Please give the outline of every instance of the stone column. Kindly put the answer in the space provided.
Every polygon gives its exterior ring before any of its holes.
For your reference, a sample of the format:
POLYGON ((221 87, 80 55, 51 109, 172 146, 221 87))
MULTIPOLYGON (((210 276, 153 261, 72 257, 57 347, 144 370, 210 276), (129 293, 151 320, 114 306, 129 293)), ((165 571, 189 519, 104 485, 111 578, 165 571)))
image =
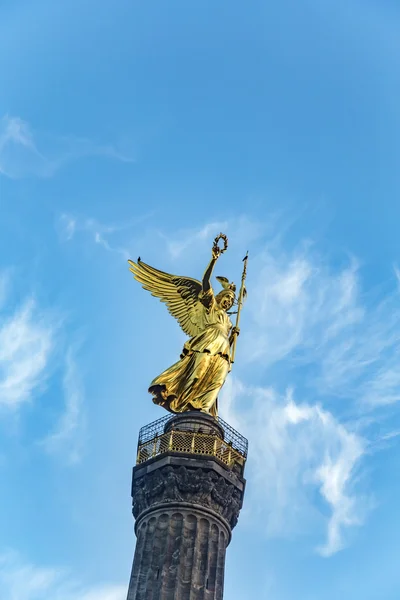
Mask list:
POLYGON ((233 457, 239 458, 236 463, 229 454, 230 446, 226 446, 218 454, 216 439, 221 446, 225 435, 224 429, 213 418, 201 413, 185 413, 169 420, 164 427, 162 435, 155 437, 153 455, 136 466, 133 471, 132 493, 137 541, 127 600, 223 600, 225 553, 231 538, 232 529, 236 525, 243 499, 245 484, 243 477, 244 461, 232 448, 233 457), (172 432, 171 441, 165 449, 162 445, 172 432))

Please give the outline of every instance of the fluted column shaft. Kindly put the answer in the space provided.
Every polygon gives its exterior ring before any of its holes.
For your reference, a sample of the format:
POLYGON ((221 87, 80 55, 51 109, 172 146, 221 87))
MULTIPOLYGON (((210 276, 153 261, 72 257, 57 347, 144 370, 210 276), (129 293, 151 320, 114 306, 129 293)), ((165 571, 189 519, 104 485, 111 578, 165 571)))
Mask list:
POLYGON ((128 600, 222 600, 223 593, 225 554, 227 543, 227 531, 221 524, 210 516, 201 516, 197 511, 182 510, 178 511, 161 511, 157 514, 148 514, 141 522, 137 530, 137 543, 128 596, 128 600))

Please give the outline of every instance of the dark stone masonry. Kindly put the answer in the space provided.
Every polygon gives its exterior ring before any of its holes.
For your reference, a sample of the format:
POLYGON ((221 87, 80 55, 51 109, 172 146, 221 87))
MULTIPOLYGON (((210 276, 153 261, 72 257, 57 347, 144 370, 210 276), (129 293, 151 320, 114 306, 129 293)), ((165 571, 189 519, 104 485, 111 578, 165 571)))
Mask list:
POLYGON ((161 419, 163 427, 161 435, 157 433, 141 447, 139 437, 139 455, 141 462, 134 467, 132 485, 133 510, 137 540, 127 600, 223 600, 225 553, 242 506, 245 484, 243 475, 246 453, 236 451, 231 442, 213 455, 213 439, 215 451, 217 441, 224 444, 227 434, 220 422, 202 413, 184 413, 178 416, 161 419), (161 441, 172 433, 169 447, 160 451, 161 441), (174 434, 180 440, 188 440, 189 446, 184 446, 184 441, 174 442, 174 434), (154 448, 147 458, 147 448, 154 448), (205 446, 203 455, 201 443, 205 446), (231 451, 227 460, 227 451, 231 451))

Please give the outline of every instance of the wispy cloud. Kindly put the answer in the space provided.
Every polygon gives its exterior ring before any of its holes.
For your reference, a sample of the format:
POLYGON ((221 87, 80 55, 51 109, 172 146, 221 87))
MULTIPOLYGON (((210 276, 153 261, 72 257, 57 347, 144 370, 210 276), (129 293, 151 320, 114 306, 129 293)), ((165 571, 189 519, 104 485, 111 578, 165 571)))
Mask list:
POLYGON ((80 461, 81 456, 82 438, 85 427, 84 409, 83 405, 84 401, 84 393, 83 386, 75 358, 75 354, 76 350, 69 348, 66 354, 64 370, 63 386, 65 402, 65 408, 54 431, 41 442, 41 443, 49 454, 55 454, 62 457, 69 464, 74 464, 80 461))
POLYGON ((0 316, 0 405, 11 407, 17 407, 22 403, 30 400, 34 391, 45 381, 55 335, 58 325, 56 319, 49 313, 40 310, 35 304, 34 299, 27 299, 22 306, 10 315, 0 316))
POLYGON ((67 569, 38 566, 23 560, 16 552, 7 552, 0 556, 0 586, 2 597, 7 600, 126 600, 126 586, 109 584, 85 585, 75 580, 67 569))
POLYGON ((70 241, 79 233, 84 233, 88 235, 93 242, 108 251, 120 255, 125 261, 132 257, 128 248, 118 242, 110 241, 110 238, 121 237, 122 233, 132 230, 151 217, 151 212, 127 221, 123 223, 105 224, 100 222, 93 218, 83 218, 67 213, 62 213, 59 218, 56 225, 60 240, 64 242, 70 241))
POLYGON ((354 481, 358 465, 366 450, 366 443, 361 437, 338 422, 332 414, 317 404, 297 403, 290 389, 282 398, 271 388, 260 388, 246 387, 236 378, 228 380, 221 399, 222 415, 248 436, 251 446, 247 476, 251 484, 248 492, 252 497, 246 502, 256 511, 258 523, 264 522, 267 535, 272 536, 314 535, 324 524, 326 540, 316 548, 324 556, 331 556, 345 545, 345 529, 353 525, 360 525, 368 506, 362 496, 356 495, 354 481), (319 500, 314 499, 313 490, 319 493, 319 500))
POLYGON ((252 325, 251 335, 256 334, 248 348, 250 360, 260 359, 265 363, 271 364, 288 356, 295 351, 302 350, 304 355, 313 351, 326 341, 336 338, 343 330, 361 322, 364 317, 364 310, 359 304, 358 292, 357 263, 353 260, 347 267, 333 271, 317 257, 313 256, 309 245, 297 249, 290 255, 275 247, 262 251, 252 260, 248 284, 251 291, 246 309, 250 314, 252 325))
POLYGON ((71 240, 74 236, 76 232, 78 225, 76 218, 69 214, 63 213, 58 220, 57 227, 60 237, 62 241, 67 241, 71 240))
POLYGON ((262 226, 244 216, 242 217, 220 221, 214 221, 206 223, 198 228, 192 228, 179 231, 173 235, 160 232, 160 236, 164 239, 168 253, 172 259, 176 259, 185 253, 191 254, 196 252, 199 247, 204 248, 204 243, 208 243, 210 246, 215 236, 222 232, 232 237, 236 245, 241 245, 244 254, 247 248, 247 244, 257 239, 263 230, 262 226))
POLYGON ((400 436, 400 430, 395 430, 382 435, 380 438, 380 440, 384 441, 396 438, 400 436))
POLYGON ((399 292, 400 290, 400 270, 397 264, 393 265, 393 268, 396 278, 399 288, 399 292))
POLYGON ((0 173, 12 178, 27 175, 32 175, 45 176, 50 175, 52 170, 49 161, 38 150, 35 144, 32 133, 27 123, 16 117, 12 117, 4 116, 0 122, 0 173))
POLYGON ((112 145, 98 144, 90 140, 73 136, 57 136, 33 131, 29 124, 18 117, 13 117, 6 115, 0 121, 0 174, 15 179, 32 176, 41 178, 52 177, 63 165, 81 158, 91 156, 101 156, 125 162, 133 162, 134 159, 121 153, 112 145))
POLYGON ((341 396, 372 407, 397 402, 400 398, 400 379, 397 368, 400 349, 400 296, 393 280, 393 287, 384 295, 363 294, 361 277, 356 259, 349 259, 347 265, 335 268, 316 254, 311 245, 305 245, 289 254, 276 247, 263 250, 253 259, 249 271, 249 298, 246 308, 249 327, 244 331, 241 342, 245 349, 244 355, 250 361, 262 362, 265 366, 284 360, 290 360, 292 364, 310 365, 311 371, 310 384, 317 385, 319 394, 341 396))
POLYGON ((188 229, 181 231, 175 239, 161 233, 161 235, 164 239, 169 253, 173 259, 177 258, 191 246, 196 244, 197 242, 211 238, 226 230, 228 222, 224 221, 219 222, 217 221, 205 225, 199 229, 188 229))

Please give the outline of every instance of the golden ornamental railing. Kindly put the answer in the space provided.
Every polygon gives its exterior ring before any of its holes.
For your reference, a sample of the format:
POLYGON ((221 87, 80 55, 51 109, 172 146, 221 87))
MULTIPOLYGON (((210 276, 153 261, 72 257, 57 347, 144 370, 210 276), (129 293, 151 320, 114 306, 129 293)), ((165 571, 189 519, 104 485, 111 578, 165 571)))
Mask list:
POLYGON ((232 443, 227 442, 219 438, 215 435, 200 433, 191 431, 171 430, 170 432, 158 434, 152 439, 144 441, 138 445, 137 464, 140 464, 152 458, 167 452, 174 452, 188 454, 211 456, 215 457, 230 467, 235 463, 242 465, 245 463, 245 456, 233 447, 232 443))

